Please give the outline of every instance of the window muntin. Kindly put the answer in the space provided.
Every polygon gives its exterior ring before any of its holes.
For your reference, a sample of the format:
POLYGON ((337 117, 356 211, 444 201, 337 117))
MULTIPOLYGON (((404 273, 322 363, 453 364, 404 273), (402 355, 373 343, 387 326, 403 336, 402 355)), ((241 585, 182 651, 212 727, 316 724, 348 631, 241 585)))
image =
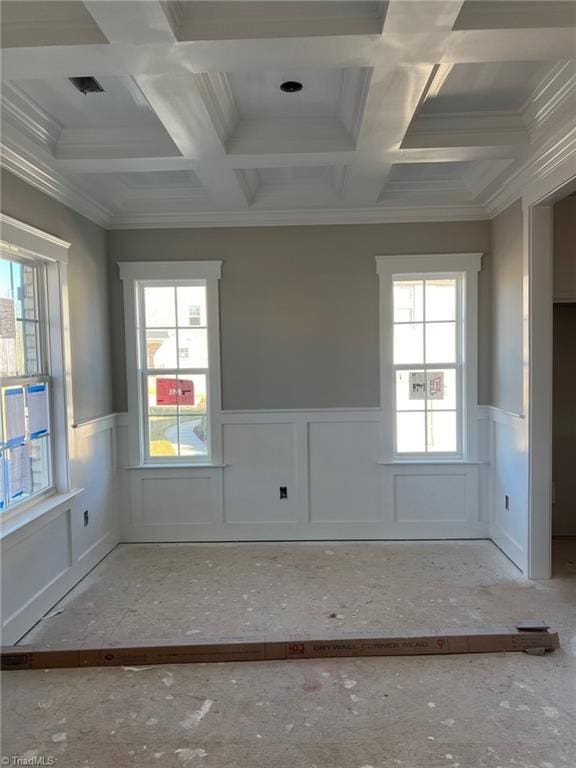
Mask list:
POLYGON ((0 511, 4 512, 51 490, 53 486, 53 476, 50 419, 50 379, 46 356, 44 351, 46 333, 44 285, 45 281, 44 264, 32 261, 26 262, 2 256, 0 263, 0 511))
POLYGON ((137 283, 139 316, 139 370, 142 390, 142 432, 144 439, 144 460, 156 462, 169 461, 195 462, 205 461, 210 454, 209 415, 209 369, 208 346, 207 289, 206 281, 179 281, 174 283, 142 282, 137 283))
POLYGON ((395 453, 404 456, 425 454, 454 456, 462 454, 463 300, 464 276, 460 274, 429 274, 393 278, 393 383, 395 418, 395 453))

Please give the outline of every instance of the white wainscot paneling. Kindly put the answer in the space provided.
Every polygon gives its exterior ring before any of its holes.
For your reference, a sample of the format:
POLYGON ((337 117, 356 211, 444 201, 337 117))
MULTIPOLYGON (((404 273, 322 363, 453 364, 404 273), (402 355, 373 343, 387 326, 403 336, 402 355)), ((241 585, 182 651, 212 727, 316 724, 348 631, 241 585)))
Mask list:
POLYGON ((69 577, 73 565, 71 518, 71 508, 65 505, 48 515, 42 522, 29 526, 30 530, 21 529, 3 541, 2 552, 2 622, 3 643, 8 644, 13 642, 36 622, 42 615, 60 596, 63 584, 73 586, 69 577))
POLYGON ((116 450, 115 417, 112 416, 79 425, 74 430, 73 458, 71 464, 72 486, 83 489, 77 498, 78 524, 75 528, 75 545, 79 560, 89 559, 109 542, 117 543, 119 531, 118 510, 118 490, 116 472, 116 450), (85 525, 84 512, 88 512, 88 521, 85 525))
POLYGON ((222 520, 222 480, 220 468, 199 467, 173 468, 151 468, 128 470, 130 489, 130 527, 128 533, 128 540, 193 540, 197 537, 206 538, 205 533, 198 530, 220 524, 222 520))
MULTIPOLYGON (((223 466, 139 467, 120 471, 125 480, 123 541, 196 541, 469 538, 488 537, 488 512, 481 508, 479 478, 487 475, 487 464, 462 462, 427 464, 381 462, 381 422, 379 409, 230 412, 222 413, 223 466), (280 499, 280 487, 287 488, 287 499, 280 499)), ((118 452, 120 461, 126 461, 126 430, 120 426, 118 452)))
POLYGON ((379 423, 375 422, 310 422, 308 427, 310 520, 314 523, 345 523, 378 522, 382 519, 381 475, 377 460, 380 452, 379 423))
POLYGON ((394 464, 383 467, 385 508, 392 519, 390 528, 396 538, 420 539, 427 538, 460 538, 483 537, 487 535, 487 525, 481 518, 479 499, 479 466, 475 464, 457 463, 408 465, 394 464))
POLYGON ((297 480, 296 427, 295 423, 249 423, 245 424, 225 424, 223 428, 223 442, 224 462, 227 466, 224 473, 224 513, 226 523, 253 523, 264 524, 293 523, 298 521, 300 491, 297 480), (280 487, 286 487, 288 498, 280 499, 280 487))
POLYGON ((19 524, 17 517, 4 532, 2 542, 2 638, 5 645, 14 643, 103 558, 118 543, 118 512, 115 464, 115 414, 75 425, 70 442, 71 480, 75 492, 73 497, 59 504, 50 500, 41 503, 49 510, 38 516, 30 515, 30 521, 19 524), (84 513, 88 510, 88 524, 84 525, 84 513))
POLYGON ((527 565, 527 526, 528 492, 526 420, 519 416, 492 408, 492 416, 492 517, 490 529, 491 538, 525 573, 527 565))

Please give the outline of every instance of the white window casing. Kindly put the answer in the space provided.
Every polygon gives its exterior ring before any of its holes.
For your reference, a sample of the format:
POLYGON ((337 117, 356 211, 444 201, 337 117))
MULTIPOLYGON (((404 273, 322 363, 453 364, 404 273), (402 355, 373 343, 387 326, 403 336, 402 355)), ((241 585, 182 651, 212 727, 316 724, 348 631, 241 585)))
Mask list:
POLYGON ((220 334, 219 327, 219 293, 218 282, 221 276, 222 261, 197 261, 163 262, 119 262, 120 275, 124 288, 124 299, 128 404, 129 460, 132 466, 176 465, 181 466, 218 465, 222 463, 220 334), (209 455, 196 459, 182 456, 168 457, 148 457, 146 431, 144 415, 145 408, 141 372, 138 318, 141 286, 171 286, 191 284, 195 281, 203 283, 206 289, 208 357, 208 413, 209 455))
MULTIPOLYGON (((389 255, 376 257, 380 286, 380 391, 382 415, 382 462, 433 463, 459 461, 477 462, 478 458, 477 408, 478 392, 478 273, 481 268, 482 253, 453 253, 445 254, 389 255), (395 446, 396 424, 395 366, 393 356, 394 310, 393 289, 395 280, 433 278, 456 278, 460 286, 456 318, 458 351, 455 368, 460 379, 458 387, 458 450, 445 454, 433 452, 398 453, 395 446)), ((442 368, 441 364, 427 366, 442 368)))
POLYGON ((73 409, 70 362, 69 314, 67 270, 69 243, 4 214, 0 214, 0 252, 5 258, 37 265, 41 274, 40 296, 41 306, 40 321, 44 326, 42 335, 45 379, 50 383, 51 488, 8 508, 2 516, 3 533, 36 515, 35 510, 50 510, 50 496, 59 496, 70 492, 70 473, 69 460, 70 432, 73 422, 73 409))

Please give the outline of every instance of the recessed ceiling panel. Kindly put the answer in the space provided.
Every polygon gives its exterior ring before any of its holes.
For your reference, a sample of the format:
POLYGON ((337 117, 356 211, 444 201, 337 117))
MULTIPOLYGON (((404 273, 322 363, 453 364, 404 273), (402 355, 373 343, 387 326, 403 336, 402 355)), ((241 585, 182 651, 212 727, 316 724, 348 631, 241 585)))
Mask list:
POLYGON ((336 117, 338 113, 342 88, 343 70, 337 69, 320 68, 312 70, 286 70, 282 71, 268 70, 253 72, 237 72, 228 74, 230 84, 241 119, 282 118, 317 118, 336 117), (302 91, 291 93, 284 93, 280 88, 281 84, 289 81, 302 83, 302 91))
MULTIPOLYGON (((133 79, 129 77, 96 77, 104 90, 102 93, 81 94, 67 78, 48 80, 19 80, 16 85, 28 96, 65 128, 96 128, 145 123, 154 124, 158 119, 133 79)), ((78 72, 71 72, 70 76, 77 76, 78 72)))
POLYGON ((404 181, 434 181, 459 180, 472 164, 468 162, 455 162, 443 163, 426 162, 422 163, 400 163, 393 165, 387 180, 391 182, 404 181))
POLYGON ((444 81, 437 95, 425 99, 420 112, 431 114, 496 111, 511 112, 517 111, 526 101, 551 67, 550 63, 534 62, 490 62, 481 64, 471 63, 463 63, 454 65, 444 81))
POLYGON ((201 185, 199 179, 193 171, 144 171, 142 172, 131 172, 119 174, 118 177, 122 184, 130 189, 152 189, 156 188, 173 189, 199 188, 201 185))
POLYGON ((332 168, 328 166, 321 166, 315 167, 280 167, 259 169, 258 172, 259 179, 261 184, 297 184, 304 183, 329 182, 332 168))
POLYGON ((239 2, 222 1, 216 2, 166 2, 179 40, 208 40, 250 38, 267 38, 381 34, 388 3, 362 0, 336 1, 326 0, 301 2, 301 0, 253 2, 246 0, 239 2))
POLYGON ((76 0, 10 0, 0 3, 1 29, 1 48, 65 45, 75 45, 106 44, 107 40, 83 3, 76 0))
POLYGON ((576 26, 576 3, 572 0, 466 0, 453 28, 457 30, 478 29, 495 29, 572 27, 576 26))

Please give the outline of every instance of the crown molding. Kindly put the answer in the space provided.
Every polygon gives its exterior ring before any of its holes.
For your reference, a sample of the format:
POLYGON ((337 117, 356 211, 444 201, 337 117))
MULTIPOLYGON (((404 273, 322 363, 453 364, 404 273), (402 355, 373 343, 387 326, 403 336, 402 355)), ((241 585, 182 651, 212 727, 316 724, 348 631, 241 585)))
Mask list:
POLYGON ((483 220, 488 218, 486 211, 481 205, 466 205, 462 206, 383 207, 377 208, 297 210, 263 210, 203 212, 152 214, 118 214, 111 217, 110 229, 183 228, 257 227, 272 226, 317 226, 343 224, 377 224, 411 222, 433 222, 483 220))
POLYGON ((355 143, 357 139, 362 123, 373 71, 372 67, 352 67, 343 69, 341 91, 338 112, 339 118, 355 143))
POLYGON ((522 196, 527 188, 545 179, 557 169, 567 163, 573 163, 576 170, 576 121, 572 120, 571 126, 565 127, 556 132, 553 137, 541 145, 541 148, 507 178, 492 195, 484 201, 484 205, 490 218, 493 218, 522 196))
POLYGON ((78 186, 46 164, 41 162, 23 148, 8 140, 6 135, 0 145, 0 166, 4 168, 29 184, 84 216, 100 226, 108 227, 112 212, 78 186))
POLYGON ((576 101, 576 61, 570 61, 560 62, 553 67, 521 108, 520 113, 524 122, 533 138, 537 136, 539 129, 560 113, 566 107, 570 107, 573 115, 576 101))
POLYGON ((55 150, 62 131, 62 125, 25 94, 22 90, 12 83, 7 81, 2 84, 2 91, 0 97, 0 104, 3 121, 8 121, 18 130, 26 134, 33 140, 52 152, 55 150))
POLYGON ((140 125, 138 126, 119 126, 92 128, 67 128, 62 130, 56 150, 56 157, 64 159, 84 159, 137 158, 167 156, 179 157, 179 153, 172 139, 162 125, 140 125))
POLYGON ((228 141, 240 121, 240 116, 227 73, 200 73, 192 76, 204 103, 214 127, 223 145, 228 141))
POLYGON ((420 114, 413 120, 401 144, 401 148, 427 148, 448 147, 524 145, 529 143, 530 135, 522 116, 516 113, 492 112, 475 113, 471 112, 462 113, 420 114))

